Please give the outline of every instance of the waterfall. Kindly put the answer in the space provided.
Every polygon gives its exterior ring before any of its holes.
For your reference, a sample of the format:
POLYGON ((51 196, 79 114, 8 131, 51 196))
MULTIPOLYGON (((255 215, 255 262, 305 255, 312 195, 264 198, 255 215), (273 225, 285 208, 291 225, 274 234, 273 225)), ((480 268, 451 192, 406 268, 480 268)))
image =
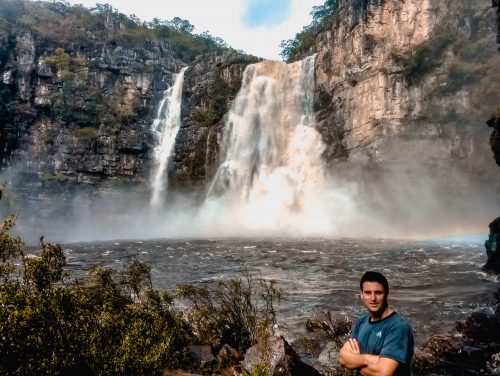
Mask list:
POLYGON ((317 229, 325 218, 320 198, 325 182, 325 174, 321 155, 325 147, 316 129, 313 108, 314 86, 314 56, 288 65, 277 61, 265 61, 248 66, 244 73, 241 88, 228 115, 221 146, 223 158, 209 189, 204 210, 208 210, 217 219, 223 216, 231 218, 224 226, 270 231, 290 230, 296 227, 306 230, 317 229))
POLYGON ((181 122, 180 116, 181 108, 182 90, 184 78, 184 73, 187 67, 185 67, 176 75, 174 85, 167 89, 164 97, 160 103, 156 118, 153 122, 151 129, 158 143, 154 150, 154 158, 156 167, 152 179, 152 193, 150 203, 151 208, 157 208, 165 201, 168 184, 168 176, 166 173, 168 163, 181 122))

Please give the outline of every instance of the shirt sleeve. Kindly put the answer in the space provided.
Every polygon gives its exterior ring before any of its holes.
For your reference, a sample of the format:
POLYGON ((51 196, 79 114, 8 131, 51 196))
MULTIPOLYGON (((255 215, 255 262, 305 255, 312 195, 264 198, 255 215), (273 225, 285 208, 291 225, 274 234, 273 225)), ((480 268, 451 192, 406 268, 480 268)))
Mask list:
POLYGON ((381 351, 379 356, 382 357, 390 358, 397 361, 402 364, 405 364, 409 362, 409 355, 411 351, 413 340, 411 329, 408 325, 398 325, 394 327, 386 337, 381 351))
POLYGON ((350 338, 355 338, 357 339, 359 334, 359 330, 360 324, 362 320, 362 318, 359 318, 355 323, 352 328, 350 336, 350 338))

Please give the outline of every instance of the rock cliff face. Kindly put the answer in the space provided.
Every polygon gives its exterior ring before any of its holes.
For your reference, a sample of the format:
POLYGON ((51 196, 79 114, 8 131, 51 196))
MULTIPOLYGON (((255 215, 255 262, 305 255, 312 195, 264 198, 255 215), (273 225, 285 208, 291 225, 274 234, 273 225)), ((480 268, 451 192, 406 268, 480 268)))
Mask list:
MULTIPOLYGON (((486 264, 483 266, 483 270, 490 272, 500 273, 500 248, 498 240, 500 239, 500 217, 498 217, 489 224, 489 236, 485 243, 487 258, 486 264)), ((488 126, 492 127, 493 129, 489 139, 494 158, 498 166, 500 166, 500 115, 498 107, 496 111, 487 122, 488 126)), ((500 3, 496 0, 492 0, 492 7, 496 10, 497 20, 497 27, 496 40, 497 44, 500 43, 500 3)))
MULTIPOLYGON (((82 52, 76 45, 74 49, 67 49, 68 54, 77 55, 87 63, 89 81, 107 98, 115 98, 119 104, 125 106, 137 101, 136 111, 142 116, 115 129, 107 129, 104 120, 94 128, 75 127, 70 124, 64 125, 46 114, 54 107, 52 96, 62 84, 59 69, 53 70, 44 63, 44 58, 53 53, 57 46, 42 47, 30 31, 25 31, 16 38, 6 53, 9 57, 3 66, 3 83, 18 94, 16 126, 19 137, 19 147, 15 152, 14 162, 24 173, 57 180, 91 183, 108 178, 124 178, 143 181, 146 173, 147 153, 152 143, 147 131, 153 117, 156 105, 171 81, 172 74, 179 70, 185 63, 173 57, 167 45, 157 42, 144 49, 126 49, 103 43, 92 43, 82 52), (143 66, 148 62, 155 65, 155 72, 145 72, 136 66, 143 66)), ((9 163, 10 156, 4 154, 4 163, 9 163)))
POLYGON ((171 189, 184 192, 192 192, 198 198, 202 197, 218 166, 220 139, 223 132, 225 115, 230 109, 232 102, 240 87, 244 70, 248 64, 258 62, 257 58, 232 52, 220 55, 209 55, 201 57, 195 61, 185 73, 185 79, 181 114, 182 124, 176 139, 175 149, 171 159, 170 167, 171 171, 170 184, 171 189))
MULTIPOLYGON (((146 187, 152 162, 151 150, 155 142, 149 130, 164 92, 172 83, 173 75, 191 63, 184 89, 183 126, 179 135, 171 171, 175 174, 171 184, 180 188, 188 186, 198 187, 206 182, 207 169, 211 169, 217 153, 216 135, 221 125, 221 119, 238 90, 244 66, 258 59, 233 52, 215 52, 199 56, 195 61, 178 47, 161 38, 153 39, 139 35, 134 38, 143 38, 142 44, 122 37, 137 31, 138 26, 129 30, 131 20, 112 10, 101 22, 73 26, 85 37, 76 41, 74 35, 56 37, 39 32, 34 21, 0 25, 2 44, 0 51, 1 94, 6 103, 3 113, 0 157, 4 167, 10 167, 9 176, 16 190, 27 192, 39 187, 49 187, 48 194, 56 188, 73 190, 76 186, 92 187, 101 190, 125 183, 146 187)), ((35 12, 67 20, 74 12, 61 3, 39 5, 35 12)), ((182 35, 184 44, 190 41, 186 35, 182 35)), ((86 9, 83 16, 92 17, 86 9)))
MULTIPOLYGON (((318 36, 316 67, 317 86, 318 126, 329 146, 326 153, 328 160, 348 159, 366 164, 388 164, 392 162, 431 163, 446 161, 464 161, 470 158, 485 159, 484 148, 477 145, 482 142, 477 133, 482 133, 471 114, 479 105, 471 99, 482 78, 479 72, 480 46, 490 33, 492 14, 487 10, 488 5, 463 1, 456 2, 425 0, 368 1, 365 8, 356 9, 342 1, 337 16, 318 36), (467 42, 477 48, 478 57, 465 54, 467 42), (474 75, 476 82, 468 81, 474 75)), ((484 45, 482 53, 493 59, 491 49, 484 45)))

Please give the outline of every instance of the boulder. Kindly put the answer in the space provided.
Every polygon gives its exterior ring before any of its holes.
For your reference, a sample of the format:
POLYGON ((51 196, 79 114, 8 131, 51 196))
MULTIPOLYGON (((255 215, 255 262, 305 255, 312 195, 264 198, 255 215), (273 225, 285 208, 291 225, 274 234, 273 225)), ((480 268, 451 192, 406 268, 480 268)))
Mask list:
POLYGON ((487 363, 487 368, 489 372, 493 375, 500 375, 500 352, 498 353, 496 353, 491 356, 491 360, 487 363))
POLYGON ((188 347, 189 354, 190 358, 194 360, 197 363, 202 366, 208 362, 212 362, 215 358, 212 352, 212 349, 210 345, 193 345, 188 347))
POLYGON ((498 333, 500 333, 500 305, 498 299, 500 292, 500 288, 497 292, 495 313, 479 312, 472 313, 464 322, 457 322, 455 329, 444 336, 432 336, 422 347, 423 354, 416 357, 416 364, 419 368, 415 370, 418 374, 475 375, 491 376, 499 375, 498 370, 500 345, 498 333))
POLYGON ((328 311, 326 312, 316 312, 306 323, 306 329, 310 332, 317 334, 323 334, 334 340, 339 344, 345 342, 347 336, 350 332, 353 323, 351 319, 346 316, 341 315, 332 317, 332 313, 328 311))
POLYGON ((286 355, 278 361, 274 369, 273 376, 321 376, 321 373, 311 366, 294 357, 286 355))
POLYGON ((271 376, 273 375, 276 366, 280 360, 287 356, 300 360, 300 356, 295 351, 282 336, 273 336, 268 338, 265 342, 261 342, 249 348, 245 354, 245 358, 241 363, 244 369, 250 373, 260 370, 266 369, 266 375, 271 376))
POLYGON ((217 356, 217 360, 222 363, 227 362, 240 361, 244 359, 244 354, 228 345, 229 344, 225 344, 219 352, 217 356))
POLYGON ((488 238, 485 242, 485 246, 487 257, 486 263, 483 267, 484 271, 496 273, 500 273, 500 217, 498 217, 489 224, 489 228, 490 232, 488 238))
POLYGON ((335 369, 339 369, 340 365, 339 364, 339 351, 338 347, 336 343, 332 341, 328 343, 318 357, 317 362, 319 364, 323 367, 333 370, 335 369))
POLYGON ((314 332, 318 330, 328 332, 331 330, 331 325, 332 321, 331 314, 328 310, 327 312, 316 312, 311 318, 306 321, 306 329, 310 332, 314 332))

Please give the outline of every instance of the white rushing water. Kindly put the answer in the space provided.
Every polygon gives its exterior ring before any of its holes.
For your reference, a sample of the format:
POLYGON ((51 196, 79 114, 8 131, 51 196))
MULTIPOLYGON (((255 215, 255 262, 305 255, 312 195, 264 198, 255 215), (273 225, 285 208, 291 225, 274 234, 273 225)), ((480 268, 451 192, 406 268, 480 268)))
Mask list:
POLYGON ((185 67, 176 75, 174 85, 167 90, 159 106, 157 116, 152 125, 153 134, 157 137, 158 143, 154 150, 155 168, 151 184, 152 190, 150 205, 153 208, 158 208, 165 201, 168 184, 166 171, 169 160, 181 122, 180 116, 181 108, 182 90, 184 78, 184 73, 187 67, 185 67))
POLYGON ((322 231, 329 222, 319 198, 324 190, 325 174, 321 155, 325 147, 315 127, 313 107, 314 70, 314 55, 299 62, 288 64, 276 61, 265 61, 246 67, 241 88, 228 115, 221 147, 223 158, 208 193, 202 212, 211 214, 210 224, 218 223, 219 227, 229 233, 234 229, 274 233, 282 230, 293 231, 299 228, 303 231, 322 231))

